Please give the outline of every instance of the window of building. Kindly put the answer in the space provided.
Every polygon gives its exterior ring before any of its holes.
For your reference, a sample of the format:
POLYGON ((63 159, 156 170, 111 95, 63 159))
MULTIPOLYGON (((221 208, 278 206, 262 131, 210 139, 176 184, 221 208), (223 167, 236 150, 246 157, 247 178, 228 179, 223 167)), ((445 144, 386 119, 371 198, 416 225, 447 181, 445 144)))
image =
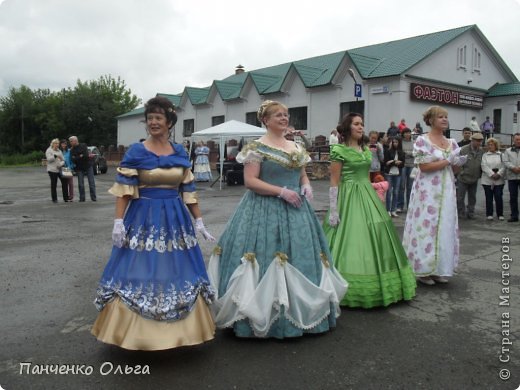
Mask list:
POLYGON ((473 51, 473 71, 478 72, 480 72, 481 68, 481 53, 479 49, 475 47, 473 51))
POLYGON ((212 126, 215 126, 221 124, 225 122, 225 116, 223 115, 219 115, 221 116, 213 116, 212 119, 212 126))
POLYGON ((297 107, 293 108, 289 108, 289 113, 290 117, 289 120, 289 124, 293 126, 296 130, 307 130, 307 107, 297 107))
POLYGON ((183 137, 189 137, 193 134, 194 130, 194 119, 187 119, 183 121, 183 137))
POLYGON ((494 109, 493 112, 493 122, 494 128, 493 132, 496 133, 501 133, 501 116, 502 110, 500 109, 494 109))
POLYGON ((256 111, 254 112, 250 112, 246 113, 246 123, 252 125, 256 126, 261 127, 261 124, 257 117, 257 113, 256 111))
POLYGON ((340 103, 340 111, 339 122, 341 122, 343 117, 347 114, 351 113, 352 112, 360 114, 364 117, 364 101, 360 100, 362 101, 353 101, 340 103))
POLYGON ((466 61, 467 55, 467 46, 465 45, 463 46, 458 48, 458 52, 457 59, 458 68, 461 68, 466 69, 467 63, 467 59, 466 61))

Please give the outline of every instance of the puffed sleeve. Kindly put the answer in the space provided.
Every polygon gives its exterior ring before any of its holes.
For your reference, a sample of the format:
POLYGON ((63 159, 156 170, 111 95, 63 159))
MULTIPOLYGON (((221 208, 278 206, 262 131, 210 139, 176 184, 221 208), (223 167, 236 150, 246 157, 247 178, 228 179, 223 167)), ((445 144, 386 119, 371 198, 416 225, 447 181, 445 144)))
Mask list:
POLYGON ((195 186, 194 181, 194 176, 190 169, 185 169, 184 177, 182 182, 179 187, 179 192, 181 192, 183 200, 185 204, 194 204, 198 203, 198 197, 195 186))
POLYGON ((249 144, 248 144, 238 153, 236 157, 236 161, 243 164, 254 163, 260 164, 263 160, 263 156, 258 151, 254 142, 249 144))
POLYGON ((116 197, 130 196, 134 199, 139 198, 138 182, 138 173, 137 169, 126 168, 118 167, 117 170, 116 181, 112 187, 107 191, 116 197))
POLYGON ((333 144, 330 150, 329 160, 332 161, 340 162, 344 162, 345 158, 341 152, 343 148, 344 147, 340 144, 333 144))

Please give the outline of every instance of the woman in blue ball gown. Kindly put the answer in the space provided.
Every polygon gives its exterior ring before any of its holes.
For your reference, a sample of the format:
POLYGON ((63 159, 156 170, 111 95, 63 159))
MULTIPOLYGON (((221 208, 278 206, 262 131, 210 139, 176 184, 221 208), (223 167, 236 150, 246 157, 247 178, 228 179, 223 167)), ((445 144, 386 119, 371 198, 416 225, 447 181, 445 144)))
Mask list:
POLYGON ((117 197, 114 227, 112 235, 114 246, 98 287, 95 304, 100 312, 91 332, 101 341, 132 350, 159 350, 202 343, 213 338, 215 328, 208 305, 214 298, 195 233, 195 229, 207 239, 214 240, 204 227, 197 201, 189 159, 182 145, 172 144, 169 140, 169 132, 177 118, 172 104, 166 98, 159 97, 149 100, 145 107, 146 126, 149 136, 144 142, 131 145, 120 164, 116 181, 110 192, 117 197), (188 209, 196 220, 194 230, 188 209))
POLYGON ((218 298, 212 307, 217 328, 233 327, 235 334, 240 337, 271 337, 280 338, 301 336, 305 333, 322 333, 335 326, 336 318, 340 314, 339 302, 347 290, 346 283, 333 267, 327 242, 320 225, 308 200, 312 200, 312 190, 305 172, 305 165, 311 160, 303 147, 284 138, 284 132, 288 125, 288 113, 285 105, 272 101, 264 101, 258 112, 258 119, 268 128, 265 136, 246 145, 237 157, 237 161, 244 163, 244 175, 247 191, 227 225, 209 262, 208 271, 211 281, 218 293, 218 298))

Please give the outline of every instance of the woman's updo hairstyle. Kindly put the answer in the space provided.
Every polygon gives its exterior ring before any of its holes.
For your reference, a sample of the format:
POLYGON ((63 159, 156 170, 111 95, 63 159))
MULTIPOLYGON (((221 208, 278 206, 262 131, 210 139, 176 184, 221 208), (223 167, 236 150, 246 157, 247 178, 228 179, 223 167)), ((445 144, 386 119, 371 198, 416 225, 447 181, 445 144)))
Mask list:
POLYGON ((260 122, 265 125, 265 124, 264 120, 280 107, 287 111, 287 107, 283 104, 277 101, 265 100, 260 106, 257 112, 257 117, 260 122))
POLYGON ((439 106, 430 106, 423 114, 423 119, 426 124, 426 125, 431 127, 433 123, 433 121, 439 114, 443 114, 447 115, 448 114, 447 110, 439 106))
POLYGON ((146 121, 148 113, 160 113, 165 115, 170 129, 176 124, 177 120, 177 115, 175 111, 175 106, 165 97, 158 96, 150 99, 145 105, 145 110, 144 115, 146 121))
MULTIPOLYGON (((354 118, 358 117, 363 118, 361 114, 352 112, 343 116, 341 123, 336 127, 336 129, 340 135, 342 140, 344 144, 348 144, 349 140, 351 137, 351 128, 354 118)), ((357 143, 363 148, 365 144, 363 136, 357 143)))

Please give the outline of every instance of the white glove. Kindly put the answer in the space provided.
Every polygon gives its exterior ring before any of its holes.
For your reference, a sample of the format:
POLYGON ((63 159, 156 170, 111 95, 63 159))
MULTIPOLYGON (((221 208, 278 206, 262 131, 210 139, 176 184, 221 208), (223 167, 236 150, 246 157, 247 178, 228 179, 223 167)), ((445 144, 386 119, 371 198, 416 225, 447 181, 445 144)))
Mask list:
POLYGON ((331 227, 335 227, 339 224, 340 220, 339 215, 337 211, 337 205, 338 187, 330 187, 329 190, 329 201, 330 205, 329 220, 329 224, 331 227))
POLYGON ((205 240, 212 242, 215 242, 216 240, 207 230, 203 222, 202 218, 197 218, 195 221, 195 227, 198 232, 203 236, 205 240))
POLYGON ((126 235, 126 231, 125 227, 123 223, 123 219, 115 219, 112 234, 112 239, 113 245, 119 248, 121 248, 123 245, 126 235))
POLYGON ((290 190, 285 187, 283 187, 279 195, 279 197, 286 201, 288 203, 297 208, 301 207, 302 203, 302 200, 300 196, 297 192, 290 190))
POLYGON ((306 201, 312 201, 313 199, 313 192, 312 188, 310 184, 306 183, 301 186, 301 195, 306 196, 304 197, 308 200, 306 201))

